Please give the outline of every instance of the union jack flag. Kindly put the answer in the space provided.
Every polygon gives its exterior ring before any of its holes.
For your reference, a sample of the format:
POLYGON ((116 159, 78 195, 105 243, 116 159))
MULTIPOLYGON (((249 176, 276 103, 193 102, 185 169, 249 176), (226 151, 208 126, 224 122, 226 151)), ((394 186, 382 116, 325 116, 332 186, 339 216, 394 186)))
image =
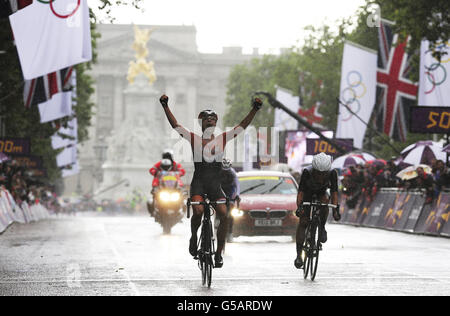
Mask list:
POLYGON ((73 71, 73 67, 68 67, 56 72, 55 72, 30 80, 25 80, 24 91, 24 95, 23 93, 25 107, 29 109, 32 105, 42 103, 48 101, 54 94, 62 92, 71 90, 72 86, 71 78, 73 71))
POLYGON ((380 130, 395 140, 405 141, 407 136, 409 117, 409 107, 415 105, 418 88, 418 85, 407 79, 410 71, 410 57, 405 51, 408 39, 404 42, 398 42, 398 34, 393 34, 392 27, 393 23, 383 19, 379 28, 379 39, 378 62, 377 85, 376 123, 380 130))

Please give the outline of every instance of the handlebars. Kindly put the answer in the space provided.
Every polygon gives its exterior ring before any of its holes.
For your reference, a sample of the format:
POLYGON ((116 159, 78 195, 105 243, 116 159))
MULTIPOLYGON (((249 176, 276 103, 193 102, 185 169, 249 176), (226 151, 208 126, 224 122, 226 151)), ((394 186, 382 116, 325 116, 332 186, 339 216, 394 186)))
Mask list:
POLYGON ((214 201, 210 201, 207 199, 204 201, 194 202, 193 203, 189 197, 187 200, 187 218, 190 218, 190 209, 191 205, 205 205, 203 206, 214 204, 225 204, 227 205, 227 209, 229 209, 230 200, 228 198, 225 200, 214 201))
POLYGON ((316 206, 320 206, 318 207, 324 206, 334 208, 336 208, 334 209, 338 208, 338 205, 322 203, 318 202, 304 202, 301 204, 305 205, 316 206))

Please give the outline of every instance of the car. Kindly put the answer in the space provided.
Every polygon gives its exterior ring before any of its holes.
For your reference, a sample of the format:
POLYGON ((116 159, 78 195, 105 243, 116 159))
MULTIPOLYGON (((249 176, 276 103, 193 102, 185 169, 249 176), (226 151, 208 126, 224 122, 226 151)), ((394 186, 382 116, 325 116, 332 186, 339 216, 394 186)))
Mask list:
POLYGON ((297 207, 296 201, 298 189, 298 186, 293 176, 288 173, 273 171, 247 171, 237 173, 240 186, 240 200, 239 207, 231 210, 231 223, 229 241, 232 241, 233 237, 244 236, 259 236, 288 235, 295 238, 296 231, 298 223, 298 219, 295 214, 297 207))

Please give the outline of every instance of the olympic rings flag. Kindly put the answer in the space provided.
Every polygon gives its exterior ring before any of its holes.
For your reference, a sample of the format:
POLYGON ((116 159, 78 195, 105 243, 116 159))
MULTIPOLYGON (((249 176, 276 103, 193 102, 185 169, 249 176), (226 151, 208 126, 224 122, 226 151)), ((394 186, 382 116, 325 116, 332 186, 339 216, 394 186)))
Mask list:
POLYGON ((425 40, 421 43, 420 75, 419 92, 419 106, 450 106, 450 40, 446 42, 442 42, 434 48, 442 53, 446 52, 447 54, 442 56, 441 61, 439 61, 432 56, 433 52, 429 47, 429 42, 425 40))
POLYGON ((336 138, 354 138, 354 147, 362 148, 366 127, 365 123, 369 122, 376 100, 377 53, 369 49, 347 41, 344 46, 340 91, 340 99, 351 111, 341 104, 339 110, 336 138), (364 124, 361 119, 365 122, 364 124))
POLYGON ((92 57, 91 37, 88 5, 86 0, 36 0, 32 4, 13 14, 9 17, 15 40, 23 73, 25 79, 29 80, 81 63, 90 61, 92 57))

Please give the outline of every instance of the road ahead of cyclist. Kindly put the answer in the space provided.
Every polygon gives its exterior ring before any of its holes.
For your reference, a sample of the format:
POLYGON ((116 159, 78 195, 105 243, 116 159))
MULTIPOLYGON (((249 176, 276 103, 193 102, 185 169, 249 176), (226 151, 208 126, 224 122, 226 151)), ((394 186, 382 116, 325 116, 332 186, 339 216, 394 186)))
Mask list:
POLYGON ((316 282, 302 279, 302 271, 294 269, 295 245, 289 237, 239 237, 234 244, 227 244, 223 269, 213 270, 213 283, 211 289, 201 286, 200 272, 188 252, 189 224, 176 225, 171 236, 162 236, 160 226, 147 217, 114 217, 96 216, 92 215, 58 218, 27 225, 14 225, 0 237, 0 295, 203 295, 278 295, 444 295, 450 292, 450 243, 448 239, 337 225, 328 225, 328 240, 321 255, 316 282))

